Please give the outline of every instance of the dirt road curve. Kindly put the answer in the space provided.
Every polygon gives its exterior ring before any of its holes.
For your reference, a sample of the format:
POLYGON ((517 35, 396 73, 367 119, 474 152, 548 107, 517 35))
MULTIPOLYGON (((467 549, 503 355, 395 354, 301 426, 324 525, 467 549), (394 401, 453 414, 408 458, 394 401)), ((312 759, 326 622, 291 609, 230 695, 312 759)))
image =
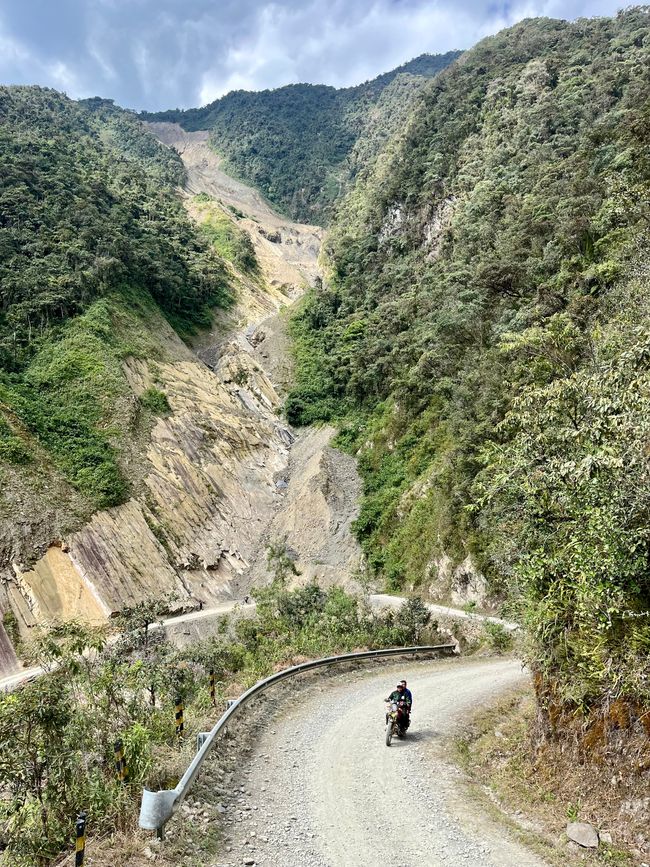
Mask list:
POLYGON ((254 864, 263 867, 370 867, 388 863, 393 867, 489 867, 542 867, 543 862, 507 836, 506 832, 467 801, 445 742, 465 716, 501 692, 526 680, 518 662, 510 660, 407 662, 403 665, 333 676, 289 699, 282 714, 270 719, 243 770, 239 793, 225 806, 228 851, 214 867, 254 864), (413 723, 407 739, 386 747, 383 740, 383 699, 401 675, 406 676, 414 694, 413 723))

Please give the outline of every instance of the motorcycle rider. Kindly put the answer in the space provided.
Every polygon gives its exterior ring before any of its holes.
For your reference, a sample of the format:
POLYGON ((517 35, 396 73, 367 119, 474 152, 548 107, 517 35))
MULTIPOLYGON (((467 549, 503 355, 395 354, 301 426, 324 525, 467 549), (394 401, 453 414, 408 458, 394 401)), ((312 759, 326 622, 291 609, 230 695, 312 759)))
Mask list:
POLYGON ((411 691, 408 689, 406 680, 401 680, 400 682, 404 687, 404 692, 407 699, 409 703, 410 709, 412 711, 413 700, 411 691))
POLYGON ((411 702, 410 693, 407 697, 405 687, 403 682, 398 683, 396 688, 389 696, 386 701, 390 703, 396 703, 402 710, 405 721, 404 729, 408 728, 410 724, 410 714, 411 702))

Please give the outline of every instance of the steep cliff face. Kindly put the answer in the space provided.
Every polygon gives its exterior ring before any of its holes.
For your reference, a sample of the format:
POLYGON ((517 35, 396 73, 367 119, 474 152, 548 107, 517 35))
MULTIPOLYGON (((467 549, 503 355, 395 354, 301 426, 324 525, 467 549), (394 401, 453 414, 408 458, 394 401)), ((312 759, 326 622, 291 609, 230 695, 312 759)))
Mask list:
POLYGON ((650 704, 648 659, 650 606, 648 460, 648 223, 650 91, 650 34, 647 9, 631 8, 613 17, 575 21, 529 20, 480 42, 427 86, 407 125, 341 206, 326 245, 326 280, 301 309, 294 324, 300 362, 286 414, 292 422, 339 421, 341 441, 357 456, 364 481, 364 495, 356 528, 371 567, 392 589, 436 586, 457 600, 480 595, 480 568, 495 596, 515 605, 534 637, 530 656, 570 710, 605 705, 620 695, 650 704))
MULTIPOLYGON (((267 376, 237 340, 226 347, 215 372, 186 350, 178 340, 178 360, 155 364, 156 385, 167 395, 172 413, 156 422, 146 456, 149 468, 140 493, 123 505, 97 512, 86 526, 49 549, 30 569, 13 563, 13 575, 6 576, 11 604, 25 626, 76 616, 98 619, 154 594, 175 594, 177 608, 229 597, 238 591, 238 580, 251 560, 259 524, 271 508, 275 494, 274 477, 285 466, 292 436, 275 414, 279 401, 267 376), (246 383, 232 379, 232 371, 246 372, 246 383)), ((130 359, 125 366, 135 394, 142 395, 153 383, 151 367, 143 360, 130 359)))

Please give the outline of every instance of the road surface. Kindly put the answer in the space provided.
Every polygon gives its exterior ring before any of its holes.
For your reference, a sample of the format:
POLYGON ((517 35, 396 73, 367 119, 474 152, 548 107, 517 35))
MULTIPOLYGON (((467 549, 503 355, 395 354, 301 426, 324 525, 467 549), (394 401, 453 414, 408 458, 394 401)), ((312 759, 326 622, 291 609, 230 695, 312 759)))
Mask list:
POLYGON ((508 689, 527 682, 518 661, 493 659, 413 662, 326 677, 312 687, 297 690, 278 715, 270 716, 233 785, 237 793, 229 797, 214 791, 224 818, 227 849, 214 867, 234 867, 245 863, 265 867, 372 867, 385 863, 395 867, 543 867, 544 862, 524 848, 466 798, 457 768, 450 757, 448 741, 464 718, 508 689), (401 676, 405 676, 414 695, 413 723, 406 739, 384 746, 383 700, 401 676))

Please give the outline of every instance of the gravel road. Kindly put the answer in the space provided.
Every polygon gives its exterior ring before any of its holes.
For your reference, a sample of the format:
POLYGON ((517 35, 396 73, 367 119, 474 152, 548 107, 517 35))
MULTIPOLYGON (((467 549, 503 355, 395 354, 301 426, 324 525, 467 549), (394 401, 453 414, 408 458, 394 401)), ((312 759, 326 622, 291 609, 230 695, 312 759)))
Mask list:
POLYGON ((508 837, 506 831, 486 816, 464 796, 459 773, 449 758, 447 741, 467 715, 505 690, 526 681, 518 662, 510 660, 453 660, 432 662, 413 662, 334 675, 295 691, 288 685, 282 712, 270 717, 233 783, 238 792, 230 799, 219 795, 224 824, 226 852, 214 863, 214 867, 236 867, 254 864, 263 867, 373 867, 385 863, 395 867, 444 867, 454 865, 477 867, 541 867, 545 863, 508 837), (385 747, 382 701, 402 675, 407 678, 414 695, 413 722, 406 739, 385 747))

